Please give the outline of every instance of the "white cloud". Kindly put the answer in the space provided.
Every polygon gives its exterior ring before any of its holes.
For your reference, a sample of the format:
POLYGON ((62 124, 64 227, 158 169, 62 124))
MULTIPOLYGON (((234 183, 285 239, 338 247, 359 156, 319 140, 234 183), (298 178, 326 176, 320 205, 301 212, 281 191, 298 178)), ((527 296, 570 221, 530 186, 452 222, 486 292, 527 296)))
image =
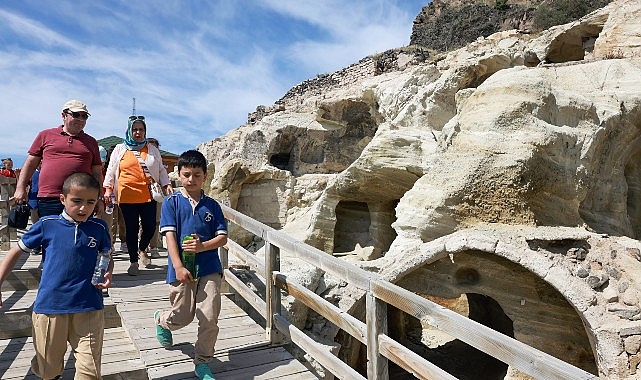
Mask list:
POLYGON ((0 81, 4 84, 0 96, 0 111, 4 116, 6 138, 0 139, 0 156, 24 156, 35 135, 42 129, 56 126, 60 121, 60 107, 67 99, 78 98, 87 102, 92 116, 87 123, 87 132, 98 138, 114 135, 123 136, 133 97, 137 99, 136 110, 149 119, 149 134, 160 139, 163 149, 178 153, 222 134, 246 122, 247 114, 262 104, 269 105, 282 96, 288 89, 306 79, 344 67, 366 56, 408 44, 412 21, 423 4, 419 0, 393 1, 280 1, 276 0, 236 1, 227 0, 187 2, 175 0, 171 1, 49 2, 27 0, 0 3, 0 81))

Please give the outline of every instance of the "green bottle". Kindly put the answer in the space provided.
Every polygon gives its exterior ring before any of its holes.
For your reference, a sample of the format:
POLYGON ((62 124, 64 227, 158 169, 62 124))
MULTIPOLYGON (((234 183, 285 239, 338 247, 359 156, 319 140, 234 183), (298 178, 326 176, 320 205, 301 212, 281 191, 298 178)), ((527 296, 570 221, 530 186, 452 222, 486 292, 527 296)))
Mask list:
MULTIPOLYGON (((182 261, 185 268, 188 269, 195 281, 197 277, 197 273, 198 269, 196 263, 196 253, 194 252, 186 251, 182 250, 182 261)), ((189 235, 182 238, 183 243, 189 240, 194 240, 193 236, 189 235)))

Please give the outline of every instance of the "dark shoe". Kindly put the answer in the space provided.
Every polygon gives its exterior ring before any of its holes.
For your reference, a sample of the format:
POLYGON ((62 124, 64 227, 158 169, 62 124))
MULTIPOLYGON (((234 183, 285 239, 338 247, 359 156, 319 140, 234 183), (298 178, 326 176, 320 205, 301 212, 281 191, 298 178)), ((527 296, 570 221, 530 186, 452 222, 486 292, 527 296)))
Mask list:
POLYGON ((136 261, 136 263, 130 263, 130 265, 127 271, 127 273, 131 276, 137 276, 139 273, 139 265, 136 261))
POLYGON ((167 348, 173 346, 173 339, 171 331, 162 327, 158 324, 159 320, 158 319, 160 313, 160 309, 154 312, 154 320, 156 327, 156 335, 157 339, 161 346, 167 348))

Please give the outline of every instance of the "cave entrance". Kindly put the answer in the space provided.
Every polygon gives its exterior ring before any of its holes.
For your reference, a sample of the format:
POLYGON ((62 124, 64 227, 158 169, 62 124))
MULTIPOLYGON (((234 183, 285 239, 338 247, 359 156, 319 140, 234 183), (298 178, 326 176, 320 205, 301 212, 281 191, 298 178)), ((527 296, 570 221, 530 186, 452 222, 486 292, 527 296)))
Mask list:
POLYGON ((388 250, 396 236, 396 232, 391 226, 396 219, 395 210, 398 200, 392 201, 376 202, 340 201, 335 208, 336 221, 334 232, 334 253, 355 253, 369 260, 380 257, 388 250))
POLYGON ((373 244, 369 232, 371 221, 369 210, 367 203, 354 201, 340 201, 336 208, 336 222, 334 232, 334 253, 342 253, 354 251, 359 247, 366 247, 373 244))
MULTIPOLYGON (((389 334, 410 349, 457 378, 463 380, 501 380, 505 378, 508 370, 507 364, 459 340, 454 338, 427 324, 423 324, 417 319, 391 306, 389 310, 389 324, 396 327, 390 329, 389 334)), ((514 337, 513 322, 505 313, 497 301, 488 296, 474 293, 467 293, 455 299, 449 299, 427 296, 427 298, 507 336, 514 337)), ((412 375, 390 362, 390 378, 399 379, 414 379, 412 375)))
POLYGON ((269 159, 270 164, 278 169, 290 171, 292 170, 291 157, 291 153, 277 153, 272 155, 269 159))

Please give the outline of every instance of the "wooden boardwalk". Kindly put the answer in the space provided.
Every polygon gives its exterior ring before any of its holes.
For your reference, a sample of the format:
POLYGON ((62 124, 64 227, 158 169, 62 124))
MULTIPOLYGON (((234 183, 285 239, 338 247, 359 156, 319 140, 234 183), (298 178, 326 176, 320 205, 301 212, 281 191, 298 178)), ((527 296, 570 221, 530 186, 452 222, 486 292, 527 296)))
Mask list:
MULTIPOLYGON (((140 276, 133 277, 126 274, 128 255, 117 251, 115 255, 114 285, 109 289, 105 299, 105 312, 106 324, 102 370, 104 379, 194 379, 192 358, 197 326, 197 321, 182 329, 174 332, 174 346, 168 349, 162 348, 156 340, 153 316, 155 310, 169 307, 167 286, 164 282, 167 264, 166 253, 161 252, 162 258, 153 259, 153 267, 141 270, 140 276)), ((229 298, 223 296, 222 309, 219 322, 220 328, 215 357, 210 366, 217 379, 318 379, 305 366, 293 358, 284 348, 269 346, 265 340, 265 328, 251 318, 229 298)), ((0 379, 36 379, 29 369, 30 361, 34 354, 30 333, 30 308, 35 297, 39 273, 37 269, 41 256, 24 254, 11 277, 3 283, 2 294, 4 306, 0 311, 0 379)), ((73 357, 68 349, 67 358, 63 379, 73 379, 73 357)), ((0 252, 0 258, 4 258, 5 252, 0 252)))

